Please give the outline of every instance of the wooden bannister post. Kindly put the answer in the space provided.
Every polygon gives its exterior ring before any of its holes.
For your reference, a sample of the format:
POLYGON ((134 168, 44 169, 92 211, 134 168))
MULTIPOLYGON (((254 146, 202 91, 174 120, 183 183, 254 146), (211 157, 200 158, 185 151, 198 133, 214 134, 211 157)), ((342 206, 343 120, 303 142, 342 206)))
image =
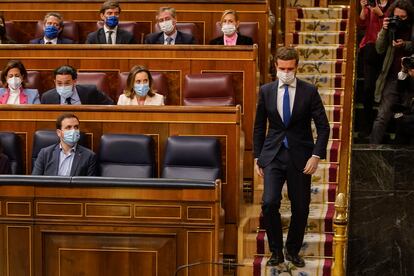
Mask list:
POLYGON ((334 261, 332 269, 332 276, 341 276, 345 275, 345 265, 346 261, 345 256, 345 251, 347 240, 347 232, 346 230, 348 222, 347 215, 347 201, 345 195, 342 193, 338 193, 335 203, 335 211, 336 211, 334 219, 334 235, 333 239, 334 247, 334 261))

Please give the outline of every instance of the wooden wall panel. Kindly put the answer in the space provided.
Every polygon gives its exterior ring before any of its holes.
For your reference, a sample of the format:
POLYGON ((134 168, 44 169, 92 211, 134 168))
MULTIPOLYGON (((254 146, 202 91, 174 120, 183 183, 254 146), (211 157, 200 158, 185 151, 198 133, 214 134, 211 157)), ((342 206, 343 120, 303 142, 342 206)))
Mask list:
POLYGON ((6 242, 7 250, 7 257, 5 263, 7 267, 7 276, 29 276, 33 275, 32 272, 32 226, 16 225, 6 225, 6 239, 3 239, 3 242, 6 242))
MULTIPOLYGON (((22 186, 18 180, 11 183, 9 178, 0 179, 1 206, 19 203, 34 202, 36 207, 29 217, 20 217, 2 212, 0 218, 0 275, 16 276, 97 275, 101 276, 126 275, 150 275, 169 276, 180 266, 195 262, 220 262, 222 254, 221 225, 220 183, 216 182, 208 188, 199 188, 195 186, 176 187, 169 185, 159 188, 156 181, 153 186, 148 186, 149 180, 144 180, 145 186, 140 186, 140 179, 125 186, 120 186, 111 179, 110 186, 104 178, 99 179, 107 184, 101 186, 95 181, 78 186, 50 183, 44 185, 44 178, 36 176, 29 179, 34 179, 32 185, 27 178, 22 186)), ((201 266, 191 270, 189 275, 220 275, 217 268, 201 266)))
POLYGON ((43 275, 50 276, 58 275, 76 276, 80 275, 101 276, 126 275, 171 276, 171 271, 175 271, 176 264, 175 259, 165 262, 170 256, 176 256, 176 238, 174 234, 170 235, 149 233, 147 234, 132 234, 124 235, 117 233, 85 233, 78 230, 67 228, 70 231, 61 230, 52 232, 39 230, 42 231, 44 249, 43 256, 46 260, 43 275))
MULTIPOLYGON (((202 262, 205 260, 212 259, 212 254, 214 249, 210 247, 206 247, 202 248, 198 246, 193 246, 199 244, 203 241, 210 240, 210 242, 213 238, 213 233, 210 231, 187 231, 188 241, 188 263, 202 262)), ((215 265, 206 264, 202 265, 191 267, 193 268, 188 269, 188 275, 193 276, 204 275, 208 276, 212 275, 212 271, 211 267, 215 265)))

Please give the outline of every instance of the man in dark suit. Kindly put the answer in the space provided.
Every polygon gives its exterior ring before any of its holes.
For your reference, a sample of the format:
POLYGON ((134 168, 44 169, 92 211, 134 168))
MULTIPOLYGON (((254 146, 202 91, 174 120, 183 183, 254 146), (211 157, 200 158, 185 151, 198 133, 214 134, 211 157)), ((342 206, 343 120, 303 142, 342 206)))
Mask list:
POLYGON ((39 153, 33 168, 32 175, 65 176, 96 176, 97 166, 96 155, 90 150, 82 146, 77 144, 80 138, 79 125, 79 119, 74 114, 66 113, 59 116, 56 121, 57 134, 60 139, 60 142, 42 149, 39 153))
POLYGON ((156 32, 148 34, 145 38, 144 43, 147 44, 162 44, 166 45, 185 44, 195 44, 195 40, 193 36, 182 32, 177 30, 176 23, 177 23, 176 16, 176 9, 169 7, 161 7, 158 12, 156 16, 157 23, 159 28, 162 32, 156 32))
POLYGON ((54 70, 55 82, 56 88, 50 90, 42 94, 41 99, 41 104, 68 104, 77 105, 81 104, 102 105, 112 105, 113 101, 106 95, 103 92, 99 91, 95 85, 76 85, 77 74, 76 70, 72 67, 68 65, 64 65, 54 70))
POLYGON ((296 78, 296 73, 299 57, 294 48, 280 47, 277 52, 275 65, 277 69, 278 80, 264 85, 260 88, 254 130, 254 147, 255 169, 259 176, 264 177, 264 186, 262 208, 264 222, 270 248, 272 255, 266 264, 273 266, 284 262, 281 216, 279 212, 282 187, 287 180, 288 190, 292 213, 288 236, 286 242, 286 259, 299 267, 306 266, 303 258, 298 255, 302 245, 309 212, 311 176, 316 170, 320 159, 326 158, 326 150, 330 128, 323 104, 316 87, 296 78), (311 125, 313 119, 317 129, 317 137, 315 145, 312 135, 311 125))
POLYGON ((129 32, 119 28, 118 24, 121 10, 119 3, 116 1, 105 1, 100 10, 100 17, 104 23, 104 27, 99 29, 96 31, 88 34, 85 44, 136 44, 136 41, 133 35, 129 32))
POLYGON ((73 44, 74 42, 73 40, 60 36, 63 29, 63 17, 59 13, 55 12, 50 12, 45 15, 44 20, 44 26, 43 28, 44 32, 44 36, 39 38, 34 39, 30 41, 30 44, 73 44))

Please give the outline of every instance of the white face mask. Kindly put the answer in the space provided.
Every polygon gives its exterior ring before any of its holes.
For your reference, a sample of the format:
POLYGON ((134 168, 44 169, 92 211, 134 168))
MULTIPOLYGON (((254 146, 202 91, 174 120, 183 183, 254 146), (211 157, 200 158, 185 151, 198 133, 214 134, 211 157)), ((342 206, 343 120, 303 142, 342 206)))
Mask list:
POLYGON ((159 22, 159 26, 161 31, 167 34, 171 33, 174 29, 173 20, 166 20, 168 21, 159 22))
POLYGON ((22 79, 19 77, 14 77, 7 79, 7 82, 10 89, 15 90, 16 90, 20 88, 22 83, 22 79))
POLYGON ((233 35, 236 31, 236 26, 232 24, 223 24, 221 29, 224 34, 224 35, 229 36, 233 35))
POLYGON ((285 84, 289 84, 288 85, 292 84, 295 78, 295 73, 294 71, 290 71, 286 73, 286 72, 278 70, 277 71, 277 76, 280 81, 285 84))
POLYGON ((57 86, 56 89, 57 93, 63 98, 65 99, 71 97, 73 93, 73 86, 71 85, 67 86, 57 86))

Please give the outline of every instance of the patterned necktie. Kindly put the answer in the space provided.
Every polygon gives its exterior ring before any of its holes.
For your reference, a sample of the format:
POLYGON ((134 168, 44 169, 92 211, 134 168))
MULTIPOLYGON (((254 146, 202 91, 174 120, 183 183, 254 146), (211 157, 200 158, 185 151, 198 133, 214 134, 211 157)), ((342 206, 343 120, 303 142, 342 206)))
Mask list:
POLYGON ((71 102, 71 97, 69 97, 65 99, 65 103, 69 105, 73 104, 71 102))
POLYGON ((166 38, 167 44, 167 45, 171 45, 171 43, 173 39, 172 37, 168 37, 166 38))
MULTIPOLYGON (((286 127, 289 124, 290 118, 291 117, 290 106, 289 87, 288 85, 285 85, 285 89, 283 99, 283 121, 286 127)), ((286 135, 283 141, 283 142, 283 143, 286 148, 288 148, 288 143, 286 135)))
POLYGON ((107 44, 113 44, 112 37, 113 31, 109 31, 107 32, 108 34, 107 44))

